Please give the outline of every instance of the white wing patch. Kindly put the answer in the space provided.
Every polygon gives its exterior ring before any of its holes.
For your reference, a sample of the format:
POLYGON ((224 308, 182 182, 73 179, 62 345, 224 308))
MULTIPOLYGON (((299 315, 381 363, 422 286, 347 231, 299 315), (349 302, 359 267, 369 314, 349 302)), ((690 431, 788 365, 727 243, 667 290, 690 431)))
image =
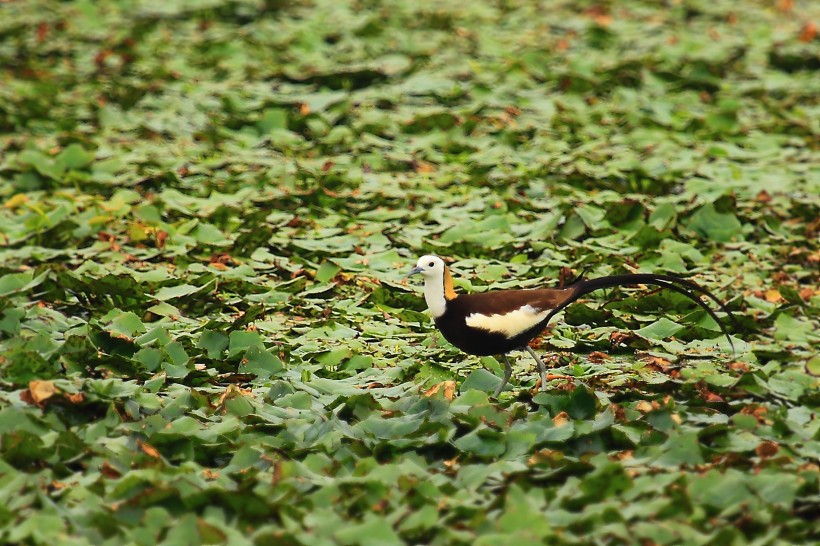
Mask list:
POLYGON ((465 321, 468 326, 502 334, 508 338, 512 338, 535 326, 545 318, 549 314, 550 310, 544 310, 540 311, 530 305, 526 305, 516 310, 503 314, 486 315, 478 313, 473 313, 466 317, 465 321))

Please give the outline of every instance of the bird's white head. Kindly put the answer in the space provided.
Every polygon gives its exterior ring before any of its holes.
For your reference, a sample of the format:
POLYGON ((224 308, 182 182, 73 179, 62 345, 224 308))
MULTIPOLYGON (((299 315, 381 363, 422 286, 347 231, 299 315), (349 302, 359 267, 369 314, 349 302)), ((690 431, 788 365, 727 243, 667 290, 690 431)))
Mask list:
POLYGON ((437 318, 445 313, 447 301, 456 297, 449 269, 441 258, 431 255, 426 255, 419 258, 415 267, 408 273, 408 277, 414 275, 419 274, 423 276, 425 283, 424 289, 426 302, 433 316, 437 318))
POLYGON ((421 274, 426 280, 432 278, 443 278, 444 273, 446 266, 442 259, 433 255, 426 255, 419 258, 416 265, 408 274, 408 276, 417 274, 421 274))

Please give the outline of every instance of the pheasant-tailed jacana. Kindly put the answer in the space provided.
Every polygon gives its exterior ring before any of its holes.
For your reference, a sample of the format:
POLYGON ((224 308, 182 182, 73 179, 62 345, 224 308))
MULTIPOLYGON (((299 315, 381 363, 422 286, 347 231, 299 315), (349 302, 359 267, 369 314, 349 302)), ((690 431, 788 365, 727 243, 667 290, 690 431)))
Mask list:
POLYGON ((504 378, 492 396, 497 397, 509 381, 512 370, 506 354, 514 350, 526 350, 536 361, 541 380, 542 389, 546 389, 546 370, 543 362, 529 346, 529 342, 542 332, 552 317, 584 295, 599 289, 618 286, 642 284, 656 285, 685 295, 697 303, 715 320, 733 348, 732 340, 724 326, 713 310, 699 298, 698 294, 707 296, 731 318, 731 314, 722 302, 710 292, 691 281, 663 274, 624 274, 607 276, 588 280, 578 279, 569 285, 561 288, 507 290, 461 295, 455 292, 450 271, 442 259, 436 256, 428 255, 421 257, 407 276, 421 274, 424 278, 425 299, 437 327, 448 341, 466 353, 480 356, 501 355, 504 363, 504 378))

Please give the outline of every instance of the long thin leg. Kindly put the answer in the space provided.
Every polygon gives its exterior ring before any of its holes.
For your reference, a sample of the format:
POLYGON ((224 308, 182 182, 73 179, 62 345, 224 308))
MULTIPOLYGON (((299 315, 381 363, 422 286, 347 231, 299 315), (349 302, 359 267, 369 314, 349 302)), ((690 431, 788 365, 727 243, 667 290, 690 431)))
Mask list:
POLYGON ((497 398, 503 390, 507 383, 508 383, 512 373, 512 369, 506 354, 502 355, 504 366, 504 375, 502 381, 493 394, 493 398, 497 398))
POLYGON ((537 364, 537 368, 541 379, 541 391, 547 391, 546 382, 547 384, 546 369, 544 363, 534 351, 531 347, 527 346, 526 345, 526 349, 532 357, 536 360, 537 364))

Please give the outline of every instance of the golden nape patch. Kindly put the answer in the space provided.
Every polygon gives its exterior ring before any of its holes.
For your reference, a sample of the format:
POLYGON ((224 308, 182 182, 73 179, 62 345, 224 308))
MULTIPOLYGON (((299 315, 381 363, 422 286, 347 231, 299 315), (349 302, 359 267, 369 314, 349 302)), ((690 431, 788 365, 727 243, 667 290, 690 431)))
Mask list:
POLYGON ((456 291, 455 293, 452 277, 449 268, 445 266, 444 271, 444 294, 446 300, 454 300, 457 296, 456 291))

